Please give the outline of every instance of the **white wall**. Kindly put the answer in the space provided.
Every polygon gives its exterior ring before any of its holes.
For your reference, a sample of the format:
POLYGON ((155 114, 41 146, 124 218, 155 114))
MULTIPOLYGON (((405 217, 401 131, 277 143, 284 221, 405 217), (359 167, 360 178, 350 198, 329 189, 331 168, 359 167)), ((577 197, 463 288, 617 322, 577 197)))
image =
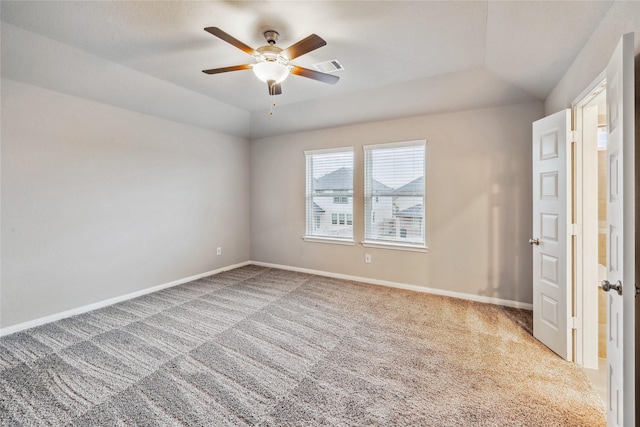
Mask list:
POLYGON ((611 7, 598 26, 589 40, 563 77, 547 98, 545 102, 545 116, 570 107, 571 103, 604 71, 611 55, 620 39, 626 33, 635 32, 636 54, 640 53, 640 1, 617 1, 611 7))
POLYGON ((2 210, 1 239, 2 255, 0 324, 3 328, 248 260, 249 254, 249 141, 233 137, 2 78, 2 156, 1 160, 2 210), (223 248, 222 256, 215 256, 218 245, 223 248))
POLYGON ((254 140, 251 145, 251 260, 427 287, 525 303, 532 302, 531 249, 527 242, 531 229, 531 123, 544 115, 541 101, 503 107, 410 118, 285 135, 254 140), (356 242, 363 241, 363 145, 417 139, 427 139, 427 253, 421 253, 362 247, 358 242, 354 247, 302 241, 305 227, 305 169, 304 150, 349 146, 355 146, 354 231, 356 242), (364 253, 372 254, 372 264, 364 264, 364 253))

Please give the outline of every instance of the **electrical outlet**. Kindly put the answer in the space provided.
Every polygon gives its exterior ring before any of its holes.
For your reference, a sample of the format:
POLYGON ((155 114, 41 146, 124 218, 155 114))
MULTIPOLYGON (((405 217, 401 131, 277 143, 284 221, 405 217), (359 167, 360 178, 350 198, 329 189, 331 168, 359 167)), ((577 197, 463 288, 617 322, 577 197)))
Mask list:
POLYGON ((371 255, 369 254, 365 254, 365 263, 366 263, 370 264, 371 262, 371 255))
POLYGON ((221 255, 222 253, 222 249, 221 247, 217 247, 216 253, 218 254, 216 255, 221 255))

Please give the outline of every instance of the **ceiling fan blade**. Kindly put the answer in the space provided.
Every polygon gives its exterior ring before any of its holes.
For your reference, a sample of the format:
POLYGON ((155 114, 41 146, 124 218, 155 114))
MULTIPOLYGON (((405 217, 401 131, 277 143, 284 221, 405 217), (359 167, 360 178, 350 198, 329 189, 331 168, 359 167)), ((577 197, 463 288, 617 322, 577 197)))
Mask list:
POLYGON ((293 66, 290 71, 291 73, 326 83, 330 84, 334 84, 339 81, 339 77, 331 74, 324 73, 309 69, 297 66, 293 66))
POLYGON ((250 55, 254 54, 255 50, 217 27, 208 27, 203 29, 216 37, 217 37, 223 40, 241 50, 250 55))
POLYGON ((289 47, 281 52, 281 54, 291 60, 292 60, 307 53, 326 45, 326 41, 317 35, 312 33, 311 35, 289 47))
POLYGON ((203 70, 203 73, 210 74, 215 74, 233 71, 235 71, 251 69, 251 66, 248 64, 243 64, 245 65, 241 65, 225 67, 213 69, 203 70))
POLYGON ((281 84, 277 83, 273 84, 271 84, 267 82, 269 93, 271 95, 278 95, 282 94, 282 91, 281 84))

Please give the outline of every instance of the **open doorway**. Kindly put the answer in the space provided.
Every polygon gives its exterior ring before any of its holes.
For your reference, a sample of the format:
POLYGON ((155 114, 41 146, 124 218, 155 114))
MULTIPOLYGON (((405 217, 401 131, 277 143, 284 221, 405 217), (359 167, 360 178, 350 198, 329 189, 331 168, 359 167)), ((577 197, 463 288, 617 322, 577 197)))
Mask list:
POLYGON ((640 240, 636 231, 640 224, 640 209, 636 209, 640 196, 640 168, 636 168, 640 155, 635 142, 639 136, 640 74, 635 75, 636 90, 634 94, 633 32, 622 37, 601 76, 572 103, 572 109, 560 111, 535 121, 532 127, 532 149, 533 237, 529 240, 533 248, 533 276, 534 336, 561 357, 589 369, 597 389, 606 391, 605 399, 608 424, 613 425, 635 425, 640 374, 636 370, 640 363, 639 317, 635 315, 640 305, 640 290, 636 276, 640 260, 640 240), (606 188, 605 202, 598 213, 598 149, 607 154, 605 162, 600 161, 600 171, 606 171, 605 179, 600 178, 600 188, 606 188), (605 258, 606 274, 601 289, 606 292, 606 322, 602 323, 605 310, 599 309, 601 266, 605 258), (606 351, 599 343, 599 329, 606 329, 606 351), (598 356, 606 356, 606 369, 597 369, 604 358, 598 356), (606 223, 606 241, 602 245, 603 227, 606 223), (607 378, 605 387, 602 370, 607 378))
POLYGON ((584 367, 588 376, 603 399, 603 405, 607 398, 606 369, 606 337, 607 327, 606 294, 598 285, 606 278, 607 240, 607 203, 606 199, 608 181, 607 166, 607 134, 606 81, 602 78, 597 80, 574 104, 573 119, 577 142, 574 148, 574 178, 573 217, 574 223, 582 225, 582 233, 577 233, 573 243, 575 259, 574 306, 574 315, 583 320, 574 331, 575 361, 584 367))

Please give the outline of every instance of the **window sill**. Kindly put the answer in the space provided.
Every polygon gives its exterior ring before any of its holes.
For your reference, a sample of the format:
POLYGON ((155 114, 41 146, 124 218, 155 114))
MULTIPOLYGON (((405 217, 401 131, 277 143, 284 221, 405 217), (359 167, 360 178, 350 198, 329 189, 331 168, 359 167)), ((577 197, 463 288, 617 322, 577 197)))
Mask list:
POLYGON ((356 243, 350 239, 343 239, 326 237, 310 236, 304 236, 302 239, 307 242, 322 243, 330 244, 345 245, 352 246, 356 243))
POLYGON ((360 243, 365 247, 387 249, 405 251, 426 253, 428 251, 428 247, 419 245, 413 245, 398 243, 389 242, 371 241, 364 241, 360 243))

